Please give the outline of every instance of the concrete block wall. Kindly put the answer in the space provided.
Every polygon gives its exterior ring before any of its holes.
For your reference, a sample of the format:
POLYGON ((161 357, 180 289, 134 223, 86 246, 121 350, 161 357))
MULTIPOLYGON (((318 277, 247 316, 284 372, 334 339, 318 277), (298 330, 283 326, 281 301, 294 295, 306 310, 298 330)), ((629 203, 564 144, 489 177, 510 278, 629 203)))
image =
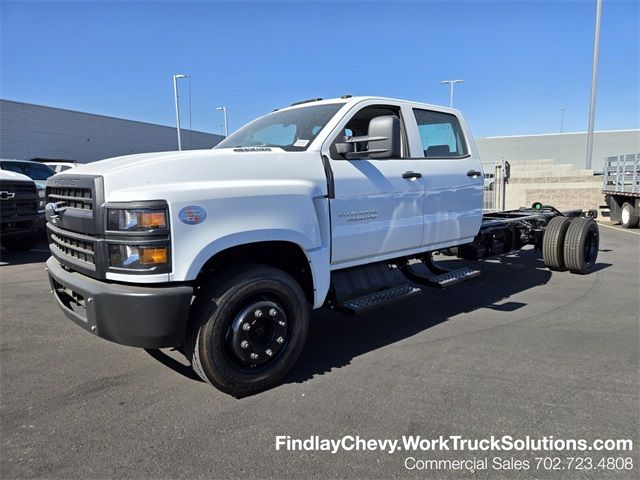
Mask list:
POLYGON ((602 193, 602 176, 594 176, 592 170, 579 170, 570 164, 557 164, 551 159, 521 161, 511 165, 511 177, 506 189, 506 209, 514 209, 523 206, 528 206, 537 201, 546 204, 552 205, 561 210, 576 209, 598 209, 604 202, 604 197, 602 193))

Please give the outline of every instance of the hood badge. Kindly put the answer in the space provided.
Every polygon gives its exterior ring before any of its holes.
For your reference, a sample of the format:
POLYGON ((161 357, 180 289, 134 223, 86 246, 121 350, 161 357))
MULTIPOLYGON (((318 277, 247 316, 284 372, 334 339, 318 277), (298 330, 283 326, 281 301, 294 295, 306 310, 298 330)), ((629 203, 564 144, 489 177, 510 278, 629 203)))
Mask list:
POLYGON ((272 148, 266 147, 239 147, 232 150, 235 152, 270 152, 272 148))

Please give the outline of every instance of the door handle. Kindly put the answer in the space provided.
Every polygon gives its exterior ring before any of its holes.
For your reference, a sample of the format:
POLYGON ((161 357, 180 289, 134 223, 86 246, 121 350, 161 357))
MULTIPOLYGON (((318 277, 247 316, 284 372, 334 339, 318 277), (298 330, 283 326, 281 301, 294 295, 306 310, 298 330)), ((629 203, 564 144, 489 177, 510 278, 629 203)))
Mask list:
POLYGON ((402 178, 405 179, 417 179, 422 178, 422 174, 418 172, 408 171, 404 173, 403 172, 402 178))
POLYGON ((482 172, 481 172, 474 170, 469 170, 466 175, 470 177, 474 178, 478 177, 482 175, 482 172))

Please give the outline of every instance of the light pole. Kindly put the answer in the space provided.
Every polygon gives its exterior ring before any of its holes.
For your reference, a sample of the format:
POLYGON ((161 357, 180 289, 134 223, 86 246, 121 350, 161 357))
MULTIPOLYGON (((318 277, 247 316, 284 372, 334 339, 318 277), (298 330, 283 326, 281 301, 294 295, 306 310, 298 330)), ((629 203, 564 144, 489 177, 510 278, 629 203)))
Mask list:
POLYGON ((560 109, 561 111, 561 116, 560 129, 560 133, 563 133, 564 114, 566 108, 567 107, 564 107, 560 109))
POLYGON ((460 83, 464 83, 464 80, 460 79, 456 79, 458 80, 444 80, 439 83, 444 84, 449 84, 450 86, 450 107, 453 108, 454 88, 454 84, 460 83))
POLYGON ((225 137, 228 137, 228 128, 227 111, 227 107, 223 106, 221 107, 219 107, 215 110, 219 111, 223 111, 224 117, 224 129, 225 137))
POLYGON ((179 105, 179 99, 177 84, 177 80, 183 78, 187 78, 189 75, 179 74, 174 74, 173 77, 174 96, 176 117, 178 147, 179 152, 182 150, 181 145, 180 118, 179 105))
POLYGON ((587 141, 586 169, 591 169, 592 165, 593 142, 596 100, 596 93, 598 70, 598 61, 600 37, 601 12, 602 10, 602 0, 596 0, 596 9, 595 30, 593 52, 592 75, 590 102, 589 119, 587 141))

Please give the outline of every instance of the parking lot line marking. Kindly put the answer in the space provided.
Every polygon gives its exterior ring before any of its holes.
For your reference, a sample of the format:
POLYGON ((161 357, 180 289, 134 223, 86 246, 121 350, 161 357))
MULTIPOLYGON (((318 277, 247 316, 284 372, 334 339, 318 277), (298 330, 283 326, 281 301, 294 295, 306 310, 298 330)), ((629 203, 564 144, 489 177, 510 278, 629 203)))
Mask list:
POLYGON ((614 230, 632 234, 635 235, 640 235, 640 232, 629 231, 629 230, 624 229, 601 223, 598 224, 601 226, 603 226, 614 230))

